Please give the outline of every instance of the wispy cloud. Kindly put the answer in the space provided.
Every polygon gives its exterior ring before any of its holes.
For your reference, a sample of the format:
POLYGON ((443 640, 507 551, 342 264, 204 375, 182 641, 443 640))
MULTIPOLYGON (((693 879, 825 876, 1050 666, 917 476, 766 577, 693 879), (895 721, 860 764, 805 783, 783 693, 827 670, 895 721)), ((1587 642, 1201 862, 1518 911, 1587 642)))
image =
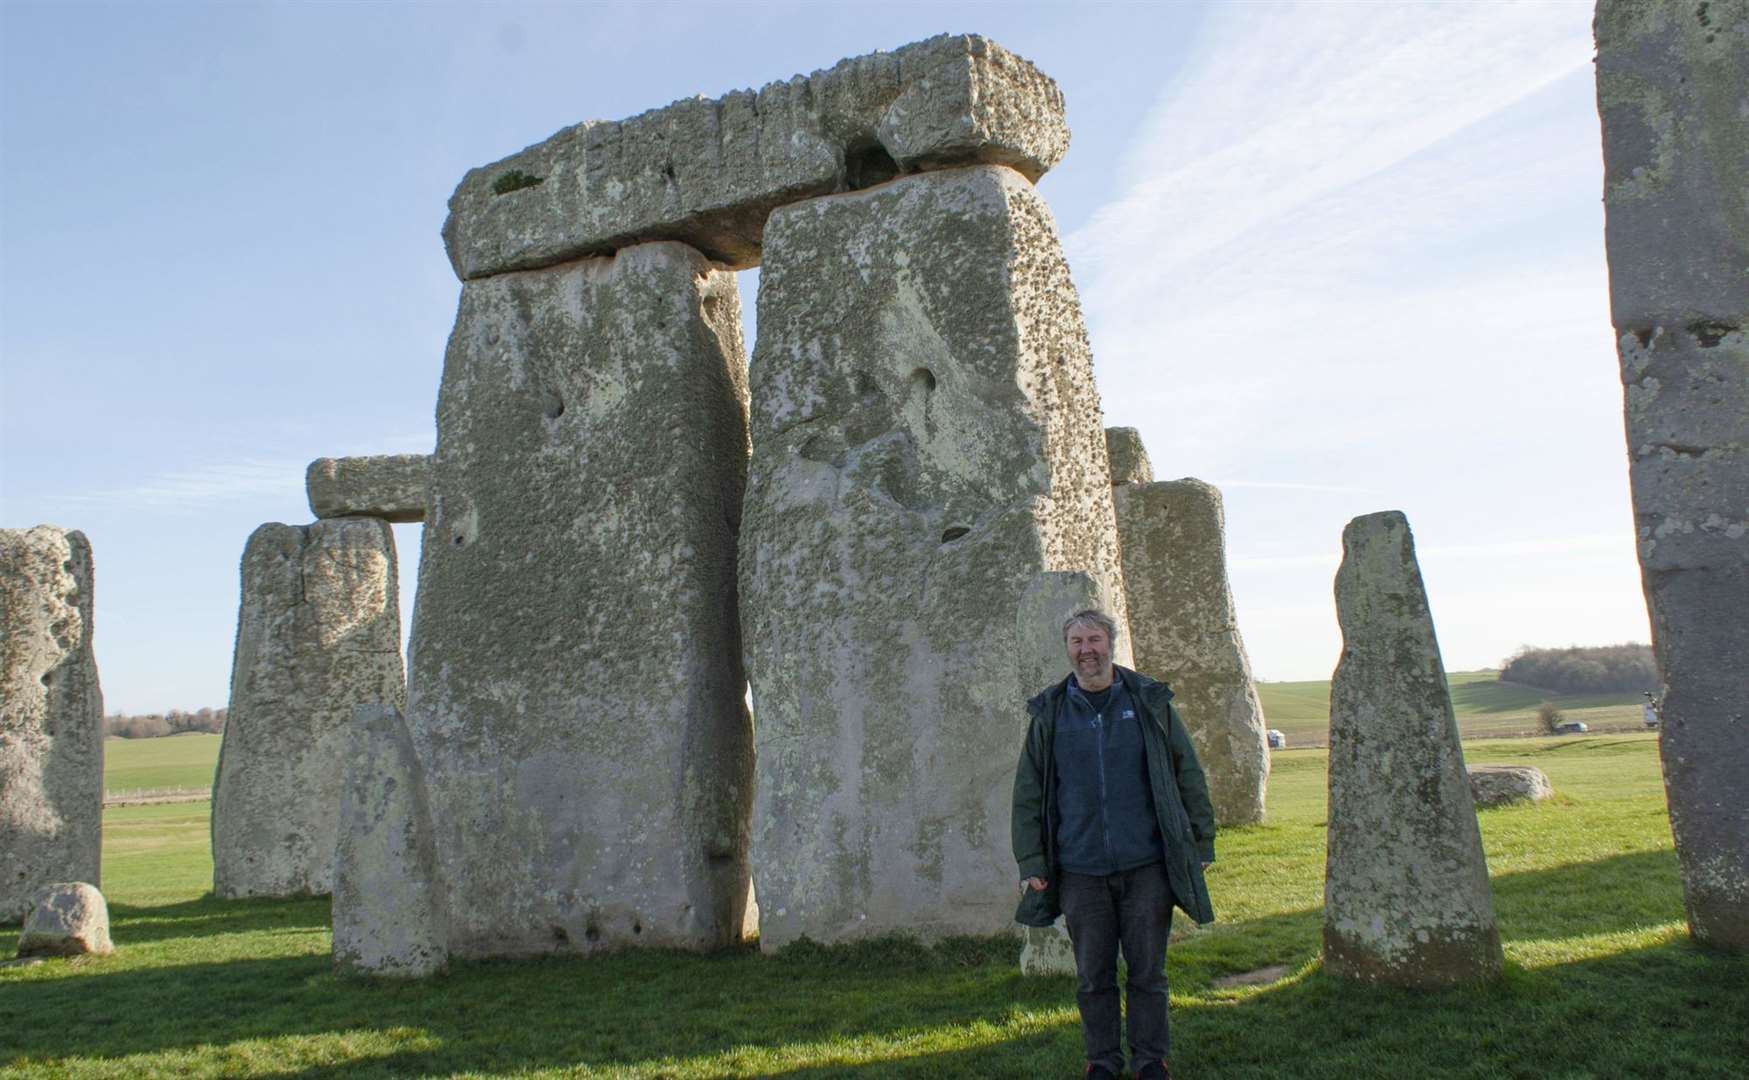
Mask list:
POLYGON ((188 469, 162 473, 144 478, 137 484, 51 496, 51 500, 77 504, 120 505, 153 509, 186 509, 301 493, 307 460, 297 459, 268 460, 252 459, 209 463, 188 469))

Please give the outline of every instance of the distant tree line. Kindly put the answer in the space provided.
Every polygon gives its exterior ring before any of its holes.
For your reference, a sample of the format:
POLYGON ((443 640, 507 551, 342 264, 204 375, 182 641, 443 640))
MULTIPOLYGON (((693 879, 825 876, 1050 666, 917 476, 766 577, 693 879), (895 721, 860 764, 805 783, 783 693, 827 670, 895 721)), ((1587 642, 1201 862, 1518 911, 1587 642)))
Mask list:
POLYGON ((1562 693, 1597 693, 1658 690, 1660 679, 1651 648, 1645 644, 1629 642, 1618 645, 1546 649, 1524 646, 1504 662, 1499 674, 1499 680, 1562 693))
POLYGON ((112 714, 105 717, 105 731, 107 735, 131 739, 159 737, 190 732, 222 733, 228 709, 201 708, 191 711, 172 709, 167 712, 140 715, 112 714))

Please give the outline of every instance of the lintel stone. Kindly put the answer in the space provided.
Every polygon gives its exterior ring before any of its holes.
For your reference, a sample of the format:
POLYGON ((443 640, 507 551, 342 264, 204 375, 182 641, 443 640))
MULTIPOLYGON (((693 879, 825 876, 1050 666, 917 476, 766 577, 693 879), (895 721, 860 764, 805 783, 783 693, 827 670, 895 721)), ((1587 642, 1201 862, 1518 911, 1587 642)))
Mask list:
POLYGON ((310 463, 306 472, 306 489, 312 513, 319 519, 357 516, 374 517, 396 523, 423 522, 427 511, 427 488, 431 459, 426 453, 356 457, 320 458, 310 463))
POLYGON ((982 163, 1007 165, 1034 181, 1062 158, 1069 140, 1061 91, 1029 62, 976 35, 942 35, 895 49, 843 60, 829 69, 710 99, 694 97, 620 121, 586 121, 465 176, 452 197, 443 235, 454 270, 464 280, 508 271, 536 268, 654 240, 681 240, 732 269, 759 264, 766 218, 774 208, 806 198, 869 186, 897 175, 940 167, 982 163))

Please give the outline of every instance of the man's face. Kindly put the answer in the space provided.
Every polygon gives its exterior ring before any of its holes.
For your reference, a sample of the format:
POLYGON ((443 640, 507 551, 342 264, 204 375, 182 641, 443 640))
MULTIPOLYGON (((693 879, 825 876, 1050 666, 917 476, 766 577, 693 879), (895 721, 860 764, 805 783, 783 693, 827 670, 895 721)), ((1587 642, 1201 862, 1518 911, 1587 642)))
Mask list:
POLYGON ((1106 633, 1100 627, 1077 622, 1068 629, 1065 640, 1068 658, 1079 682, 1084 683, 1091 681, 1095 683, 1109 682, 1112 672, 1111 643, 1106 633))

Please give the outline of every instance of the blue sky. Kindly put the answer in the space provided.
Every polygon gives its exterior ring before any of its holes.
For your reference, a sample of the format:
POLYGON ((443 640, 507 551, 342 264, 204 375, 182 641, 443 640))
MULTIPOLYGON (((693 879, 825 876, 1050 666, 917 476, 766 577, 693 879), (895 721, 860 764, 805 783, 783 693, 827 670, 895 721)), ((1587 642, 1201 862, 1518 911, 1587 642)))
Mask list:
MULTIPOLYGON (((0 4, 0 525, 57 523, 89 534, 97 564, 96 646, 109 708, 127 712, 225 703, 237 606, 237 562, 248 533, 263 521, 308 522, 302 467, 315 456, 430 450, 441 358, 459 291, 437 235, 461 174, 584 118, 619 118, 693 94, 720 95, 945 31, 984 33, 1035 62, 1064 88, 1074 140, 1066 161, 1043 179, 1087 313, 1107 423, 1140 427, 1160 478, 1197 475, 1224 489, 1238 614, 1258 675, 1274 679, 1327 677, 1341 648, 1330 593, 1343 524, 1357 513, 1401 508, 1415 529, 1448 668, 1491 666, 1517 646, 1645 640, 1607 296, 1588 3, 1439 4, 202 4, 5 3, 0 4)), ((404 620, 410 619, 419 529, 400 525, 404 620)), ((750 332, 756 273, 742 274, 750 332)))

